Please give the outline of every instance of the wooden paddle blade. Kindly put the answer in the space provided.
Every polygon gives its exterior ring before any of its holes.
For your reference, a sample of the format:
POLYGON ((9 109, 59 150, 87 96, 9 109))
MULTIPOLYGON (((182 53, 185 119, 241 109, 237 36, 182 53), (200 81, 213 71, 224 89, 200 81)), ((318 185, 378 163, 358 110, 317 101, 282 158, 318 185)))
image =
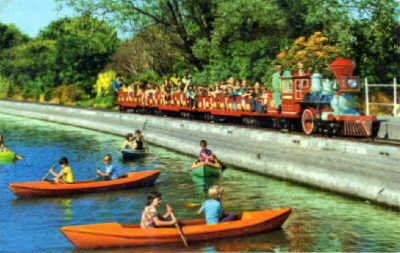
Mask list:
POLYGON ((22 156, 16 155, 15 154, 15 158, 18 160, 22 160, 24 158, 22 156))
POLYGON ((189 209, 200 206, 203 204, 201 203, 184 203, 184 207, 188 209, 189 209))

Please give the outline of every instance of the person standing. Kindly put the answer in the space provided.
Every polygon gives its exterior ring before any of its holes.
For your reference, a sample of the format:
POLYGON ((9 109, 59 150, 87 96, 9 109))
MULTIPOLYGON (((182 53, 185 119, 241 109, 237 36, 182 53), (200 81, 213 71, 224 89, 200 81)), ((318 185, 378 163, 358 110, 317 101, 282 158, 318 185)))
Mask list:
POLYGON ((111 85, 113 90, 115 94, 115 96, 118 96, 118 92, 121 87, 122 82, 121 75, 119 74, 117 74, 115 79, 112 81, 112 85, 111 85))
POLYGON ((274 92, 273 95, 274 105, 279 111, 281 107, 281 95, 282 91, 281 82, 281 77, 291 77, 291 73, 283 68, 283 65, 280 63, 276 63, 275 66, 276 71, 272 76, 272 87, 274 92))

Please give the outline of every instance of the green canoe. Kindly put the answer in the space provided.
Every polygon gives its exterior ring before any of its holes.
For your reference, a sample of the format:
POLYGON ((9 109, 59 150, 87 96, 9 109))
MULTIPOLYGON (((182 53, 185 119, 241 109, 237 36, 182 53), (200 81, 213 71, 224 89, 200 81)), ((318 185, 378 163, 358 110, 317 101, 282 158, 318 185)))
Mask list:
POLYGON ((13 161, 11 160, 15 159, 15 157, 16 153, 11 151, 3 151, 1 152, 0 153, 0 161, 13 161))
POLYGON ((221 173, 221 165, 218 163, 202 162, 198 162, 196 161, 192 164, 191 168, 192 170, 192 174, 199 177, 212 177, 219 176, 221 173))

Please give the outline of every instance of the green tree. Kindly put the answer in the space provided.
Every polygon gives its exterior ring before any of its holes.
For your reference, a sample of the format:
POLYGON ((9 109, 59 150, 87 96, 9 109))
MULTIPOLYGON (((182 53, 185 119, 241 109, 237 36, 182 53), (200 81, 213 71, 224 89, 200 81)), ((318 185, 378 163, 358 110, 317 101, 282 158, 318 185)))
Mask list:
POLYGON ((38 40, 36 41, 32 41, 12 47, 3 51, 1 60, 0 61, 0 70, 3 76, 7 77, 14 85, 12 86, 11 93, 19 93, 26 97, 38 99, 39 95, 48 93, 54 86, 55 73, 54 66, 56 51, 56 42, 51 40, 38 40))
POLYGON ((58 75, 55 81, 57 85, 69 85, 73 84, 82 89, 89 94, 93 92, 92 87, 96 80, 97 74, 103 69, 110 57, 114 52, 119 42, 115 29, 107 25, 104 21, 100 21, 94 18, 85 17, 66 18, 52 22, 50 25, 40 32, 39 38, 57 41, 56 46, 57 49, 55 63, 58 75))
POLYGON ((1 23, 0 24, 0 53, 4 50, 25 43, 29 41, 30 39, 28 35, 22 33, 21 31, 17 29, 15 25, 11 24, 12 25, 8 25, 1 23))

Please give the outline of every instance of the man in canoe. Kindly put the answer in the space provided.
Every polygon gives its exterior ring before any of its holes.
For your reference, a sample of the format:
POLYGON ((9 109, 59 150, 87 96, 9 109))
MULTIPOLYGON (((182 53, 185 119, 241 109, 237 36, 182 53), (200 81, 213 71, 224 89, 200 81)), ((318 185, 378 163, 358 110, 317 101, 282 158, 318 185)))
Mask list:
POLYGON ((157 209, 158 208, 161 202, 161 193, 156 191, 148 193, 147 203, 146 207, 145 207, 141 217, 141 228, 154 228, 162 226, 171 226, 176 224, 177 222, 176 218, 172 215, 172 209, 168 204, 167 207, 167 212, 163 215, 159 215, 157 209), (170 221, 164 220, 169 217, 171 217, 170 221))
POLYGON ((117 171, 113 165, 112 162, 112 156, 109 154, 105 154, 103 157, 103 161, 105 165, 105 172, 100 171, 99 169, 96 171, 99 176, 95 181, 106 181, 118 178, 117 171))
POLYGON ((71 168, 71 167, 68 166, 68 160, 66 157, 62 157, 59 161, 60 166, 62 170, 58 173, 54 172, 53 168, 50 169, 49 172, 50 173, 56 177, 53 179, 55 183, 74 183, 74 174, 71 168))
POLYGON ((4 151, 8 151, 8 149, 5 145, 4 142, 4 138, 2 134, 0 134, 0 152, 4 151))

